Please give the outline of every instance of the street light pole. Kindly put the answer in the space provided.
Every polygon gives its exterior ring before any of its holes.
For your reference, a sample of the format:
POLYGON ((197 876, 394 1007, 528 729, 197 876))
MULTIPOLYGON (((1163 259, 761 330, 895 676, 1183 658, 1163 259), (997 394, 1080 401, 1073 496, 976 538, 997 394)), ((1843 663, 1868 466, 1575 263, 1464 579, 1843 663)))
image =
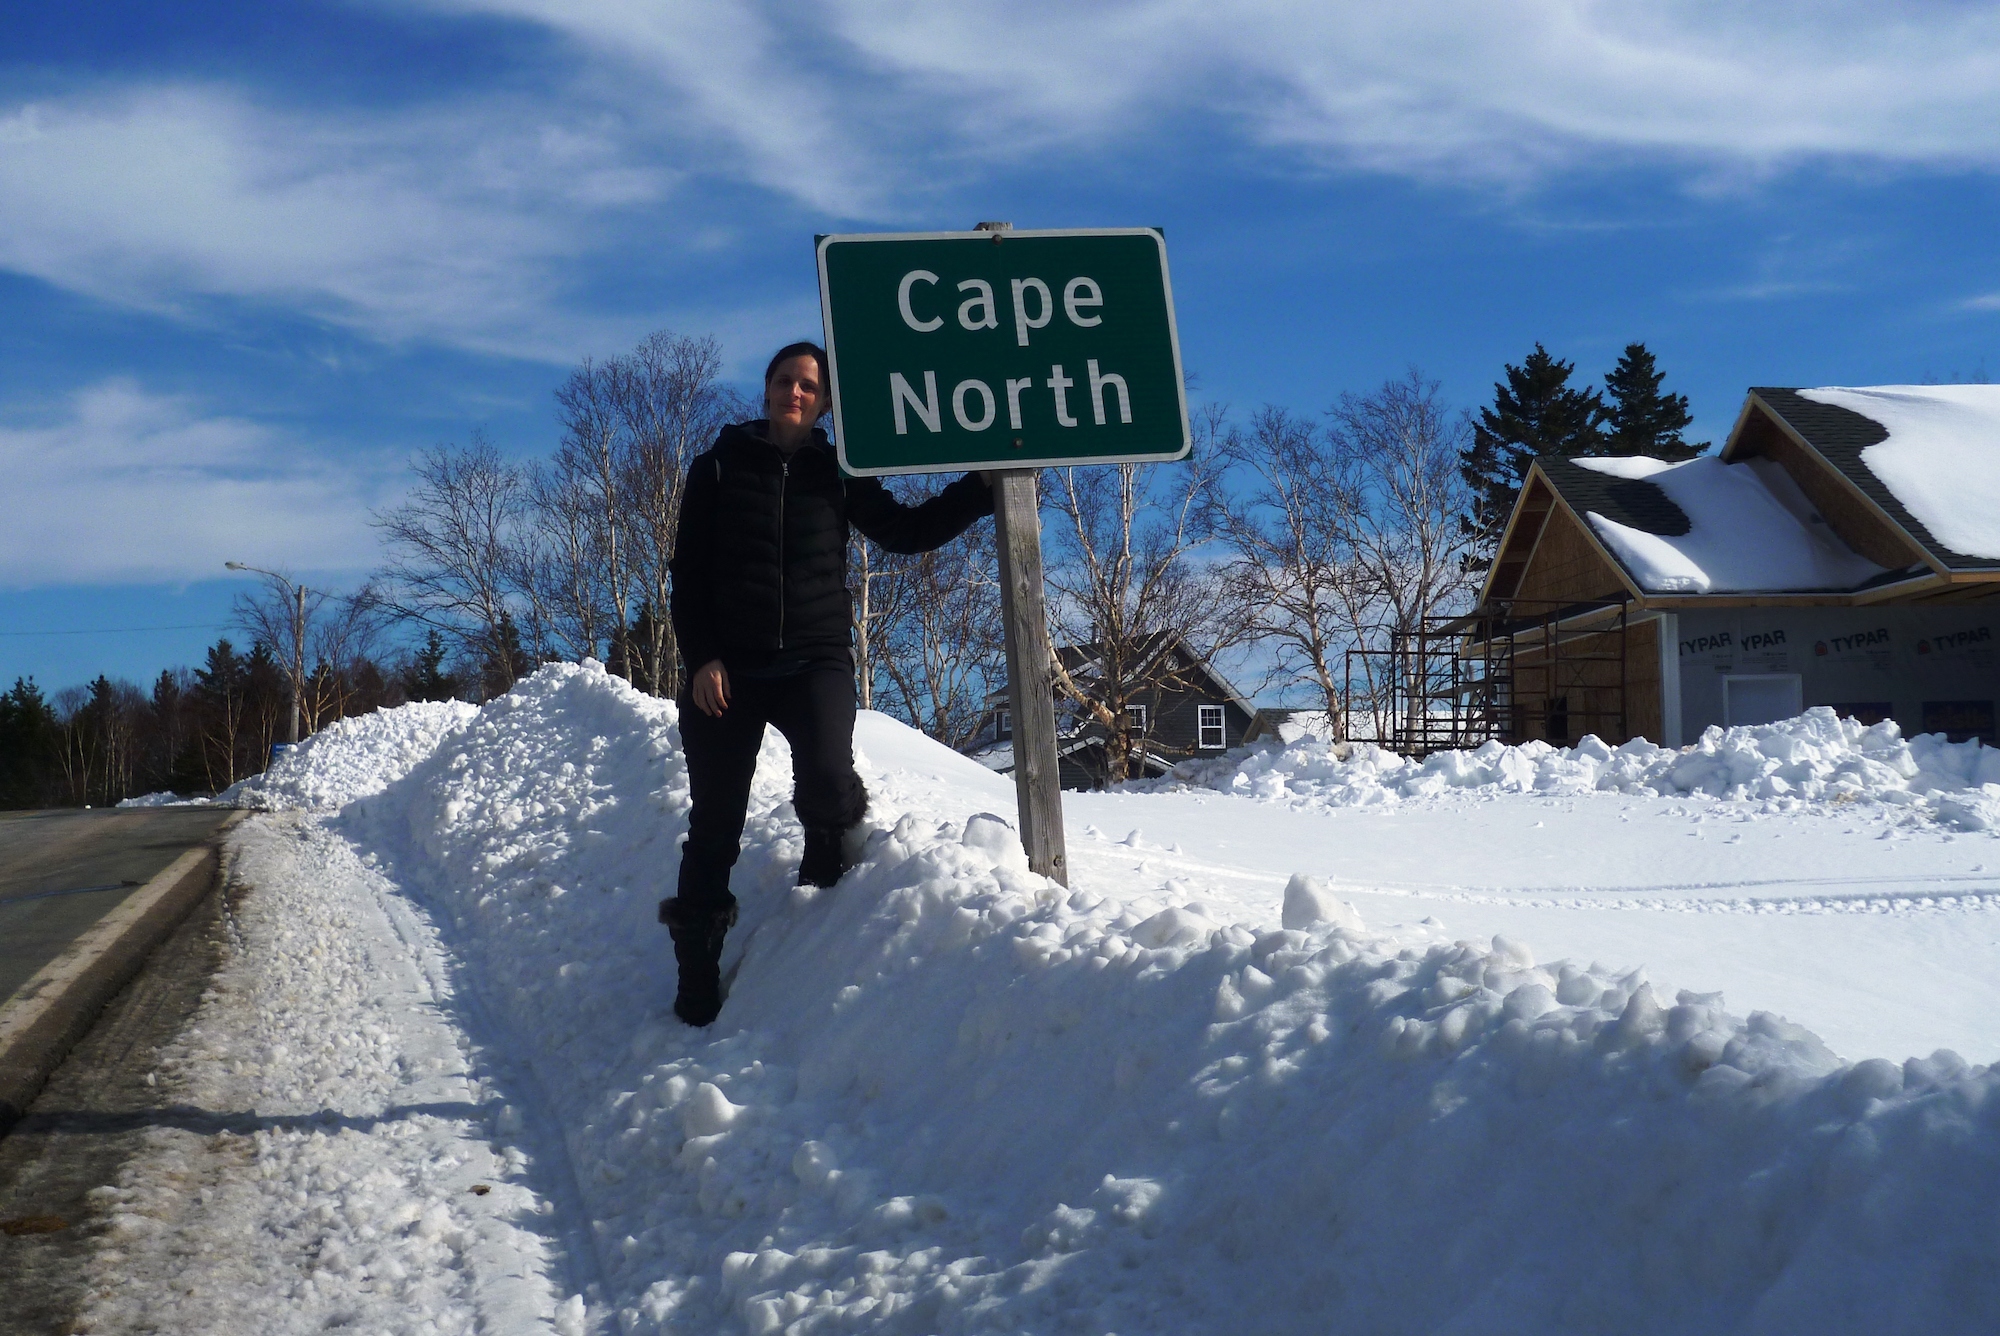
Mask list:
POLYGON ((296 745, 299 740, 300 728, 301 699, 303 683, 303 638, 305 618, 305 603, 306 589, 302 584, 296 587, 296 611, 294 619, 294 669, 288 742, 296 745))
POLYGON ((226 569, 265 575, 293 591, 295 595, 293 622, 294 660, 290 681, 290 716, 288 742, 294 745, 299 741, 301 702, 304 678, 303 667, 303 649, 306 587, 277 573, 234 561, 225 561, 226 569))

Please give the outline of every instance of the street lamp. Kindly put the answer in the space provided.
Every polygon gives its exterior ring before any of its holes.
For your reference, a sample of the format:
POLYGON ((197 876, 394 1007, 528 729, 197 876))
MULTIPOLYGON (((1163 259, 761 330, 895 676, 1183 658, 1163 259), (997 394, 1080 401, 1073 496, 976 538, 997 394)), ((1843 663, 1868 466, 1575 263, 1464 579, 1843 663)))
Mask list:
POLYGON ((305 606, 306 588, 277 573, 234 561, 225 561, 225 567, 229 570, 263 574, 295 592, 295 611, 293 619, 294 661, 291 683, 290 721, 288 743, 295 744, 299 741, 300 703, 304 678, 303 665, 303 642, 305 623, 305 606))

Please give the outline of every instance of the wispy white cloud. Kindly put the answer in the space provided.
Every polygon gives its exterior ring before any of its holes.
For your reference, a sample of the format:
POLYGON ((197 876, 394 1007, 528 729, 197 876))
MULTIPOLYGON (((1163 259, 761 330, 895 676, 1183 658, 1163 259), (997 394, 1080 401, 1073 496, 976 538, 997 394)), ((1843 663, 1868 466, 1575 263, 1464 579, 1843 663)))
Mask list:
POLYGON ((2000 293, 1989 293, 1968 298, 1961 303, 1962 309, 1981 311, 2000 311, 2000 293))
POLYGON ((2000 166, 2000 14, 1985 6, 1780 3, 1748 7, 1705 0, 1628 7, 1583 0, 1456 0, 1421 6, 1287 0, 1132 0, 1083 6, 1063 0, 1019 0, 1011 4, 825 0, 811 7, 721 0, 433 0, 437 7, 537 21, 689 111, 738 150, 755 180, 828 208, 917 188, 953 162, 1132 143, 1175 117, 1215 118, 1253 142, 1386 171, 1514 180, 1610 153, 1765 166, 1819 155, 2000 166))
POLYGON ((404 0, 407 6, 537 25, 551 37, 542 67, 503 93, 448 87, 414 109, 303 109, 216 85, 93 90, 0 110, 0 267, 113 301, 198 316, 207 297, 273 303, 389 341, 419 339, 557 361, 624 343, 669 312, 632 311, 614 320, 587 279, 643 234, 671 246, 727 229, 732 255, 807 216, 890 225, 960 207, 996 169, 1034 166, 1086 180, 1096 165, 1167 171, 1191 140, 1231 146, 1279 171, 1369 170, 1518 191, 1583 166, 1662 163, 1697 187, 1751 180, 1808 160, 2000 170, 2000 9, 1951 3, 1739 5, 1693 0, 1630 7, 1589 0, 1447 0, 1424 6, 1297 0, 1011 0, 823 0, 809 7, 754 0, 404 0))
POLYGON ((217 578, 227 559, 300 570, 355 571, 371 566, 379 552, 368 514, 390 495, 400 460, 326 460, 297 440, 246 419, 205 414, 189 399, 150 393, 126 380, 109 380, 78 393, 50 420, 27 425, 0 425, 0 472, 9 483, 0 493, 0 569, 11 586, 124 582, 161 582, 217 578))
POLYGON ((587 221, 594 212, 657 198, 667 186, 666 172, 624 161, 617 146, 590 130, 512 120, 498 107, 373 117, 274 111, 221 88, 147 88, 27 104, 0 113, 0 266, 116 303, 196 315, 205 297, 269 302, 389 341, 424 338, 505 354, 573 356, 575 316, 563 323, 562 266, 591 247, 587 221))

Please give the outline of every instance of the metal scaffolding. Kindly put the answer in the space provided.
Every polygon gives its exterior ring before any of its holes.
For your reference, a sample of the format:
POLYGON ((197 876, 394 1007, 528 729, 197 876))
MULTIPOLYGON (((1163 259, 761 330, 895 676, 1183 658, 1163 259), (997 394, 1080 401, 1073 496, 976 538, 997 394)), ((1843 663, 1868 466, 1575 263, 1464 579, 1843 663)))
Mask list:
POLYGON ((1436 751, 1476 747, 1491 739, 1514 744, 1537 737, 1561 745, 1591 732, 1621 742, 1629 737, 1629 603, 1625 599, 1570 602, 1514 599, 1494 601, 1469 614, 1426 618, 1415 628, 1389 628, 1388 648, 1347 650, 1345 668, 1345 739, 1372 742, 1405 755, 1420 757, 1436 751))

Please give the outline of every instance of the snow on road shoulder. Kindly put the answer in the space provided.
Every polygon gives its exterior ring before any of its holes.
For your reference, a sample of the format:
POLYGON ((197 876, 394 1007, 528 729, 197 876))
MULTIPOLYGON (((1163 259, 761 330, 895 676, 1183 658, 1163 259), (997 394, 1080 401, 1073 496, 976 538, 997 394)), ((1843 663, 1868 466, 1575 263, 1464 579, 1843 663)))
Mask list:
POLYGON ((117 1182, 92 1193, 105 1224, 88 1262, 90 1298, 77 1329, 95 1333, 198 1332, 221 1336, 348 1330, 386 1333, 581 1332, 581 1300, 571 1305, 551 1287, 549 1245, 533 1226, 548 1214, 528 1154, 489 1142, 493 1098, 473 1073, 461 1034, 444 1015, 443 967, 422 923, 357 862, 348 846, 295 817, 257 817, 233 835, 233 881, 249 887, 233 913, 234 950, 186 1031, 163 1053, 159 1077, 178 1098, 117 1182))
POLYGON ((358 798, 376 793, 433 753, 441 741, 479 714, 476 705, 456 701, 416 702, 338 720, 277 759, 266 772, 239 783, 220 795, 218 801, 255 809, 337 809, 358 798))
POLYGON ((2000 751, 1973 740, 1954 744, 1938 733, 1904 739, 1893 720, 1867 726, 1817 706, 1798 717, 1767 725, 1707 729, 1693 747, 1671 750, 1638 738, 1614 749, 1592 736, 1570 749, 1533 741, 1515 747, 1492 741, 1474 750, 1440 752, 1415 762, 1370 744, 1336 744, 1308 738, 1284 745, 1257 745, 1179 766, 1172 778, 1147 785, 1155 790, 1184 785, 1295 805, 1336 807, 1369 806, 1462 792, 1566 794, 1609 792, 1655 796, 1692 795, 1772 804, 1781 812, 1805 802, 1866 802, 1923 809, 1947 824, 1970 830, 2000 829, 2000 751))
POLYGON ((597 1253, 589 1321, 602 1331, 1324 1331, 1330 1323, 1374 1331, 1976 1329, 2000 1319, 1990 1204, 2000 1193, 2000 1074, 1942 1052, 1922 1061, 1841 1064, 1808 1031, 1767 1014, 1731 1017, 1715 996, 1659 997, 1639 972, 1536 964, 1522 944, 1406 944, 1370 934, 1304 881, 1280 925, 1232 922, 1188 883, 1170 901, 1069 892, 1026 871, 984 780, 903 787, 877 804, 867 860, 829 893, 789 886, 798 845, 783 744, 766 745, 735 885, 745 909, 724 964, 740 970, 718 1025, 697 1033, 671 1019, 672 959, 652 906, 669 889, 687 798, 674 709, 586 665, 528 678, 381 795, 350 807, 335 825, 431 911, 466 989, 533 1069, 545 1116, 561 1126, 597 1253))

